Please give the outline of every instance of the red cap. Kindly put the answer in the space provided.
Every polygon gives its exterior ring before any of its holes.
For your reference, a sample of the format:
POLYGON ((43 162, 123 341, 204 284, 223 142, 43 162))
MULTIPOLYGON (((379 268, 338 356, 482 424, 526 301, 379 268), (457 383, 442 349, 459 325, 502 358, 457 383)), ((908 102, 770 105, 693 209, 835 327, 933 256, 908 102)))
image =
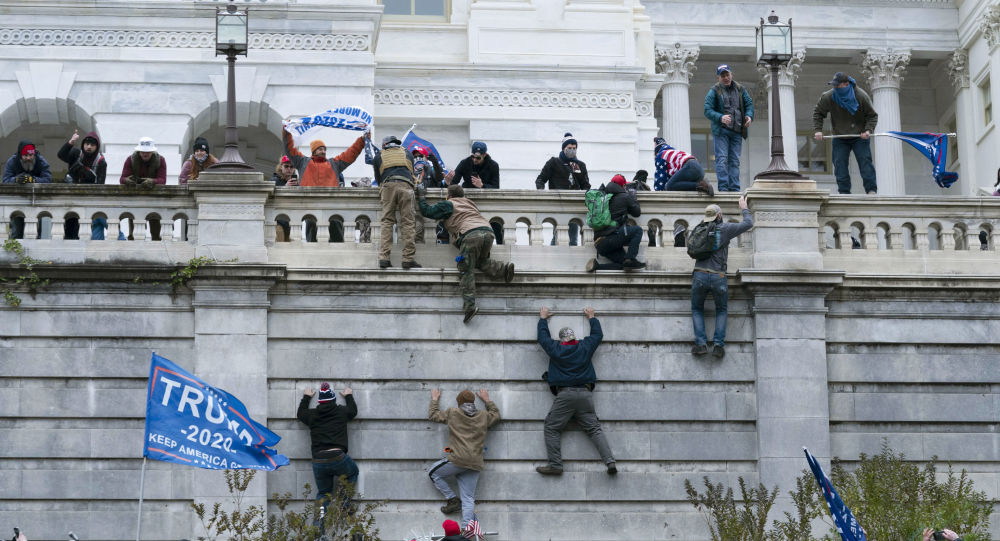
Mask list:
POLYGON ((442 525, 446 536, 461 535, 461 530, 457 522, 449 519, 444 521, 442 525))
POLYGON ((625 186, 627 181, 626 180, 624 176, 620 174, 616 174, 611 180, 611 182, 619 185, 623 187, 625 186))
POLYGON ((22 156, 32 154, 36 151, 35 146, 32 144, 26 144, 22 149, 21 154, 22 156))
POLYGON ((415 146, 410 153, 415 154, 419 154, 424 156, 428 156, 428 154, 427 150, 419 146, 415 146))
POLYGON ((291 162, 290 158, 286 155, 283 155, 280 160, 280 163, 284 164, 285 163, 291 163, 291 162))

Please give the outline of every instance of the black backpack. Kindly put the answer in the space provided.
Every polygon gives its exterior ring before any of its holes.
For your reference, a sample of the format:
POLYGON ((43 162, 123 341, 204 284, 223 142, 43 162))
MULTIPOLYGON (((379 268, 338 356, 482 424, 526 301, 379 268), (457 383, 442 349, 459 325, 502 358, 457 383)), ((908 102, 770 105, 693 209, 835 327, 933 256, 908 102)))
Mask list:
POLYGON ((693 259, 698 260, 706 259, 721 247, 721 229, 715 221, 710 222, 701 222, 691 232, 687 239, 686 246, 688 255, 693 259))

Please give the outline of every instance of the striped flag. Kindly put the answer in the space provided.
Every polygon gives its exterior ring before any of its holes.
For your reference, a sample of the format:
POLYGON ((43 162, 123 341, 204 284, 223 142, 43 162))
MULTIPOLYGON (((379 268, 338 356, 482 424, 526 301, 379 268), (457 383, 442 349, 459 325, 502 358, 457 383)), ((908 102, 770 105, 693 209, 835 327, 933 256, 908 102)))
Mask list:
POLYGON ((466 527, 462 535, 468 539, 475 540, 485 540, 485 537, 479 524, 478 520, 474 519, 467 523, 466 527))

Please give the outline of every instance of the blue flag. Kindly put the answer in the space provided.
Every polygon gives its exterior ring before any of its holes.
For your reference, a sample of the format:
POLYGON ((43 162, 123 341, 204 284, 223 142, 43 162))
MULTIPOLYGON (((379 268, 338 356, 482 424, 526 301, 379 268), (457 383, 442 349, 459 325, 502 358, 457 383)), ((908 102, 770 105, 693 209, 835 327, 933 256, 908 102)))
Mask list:
POLYGON ((289 463, 289 459, 271 448, 280 441, 280 437, 250 417, 245 407, 238 399, 221 389, 211 386, 172 362, 153 353, 151 361, 148 389, 143 456, 158 460, 209 469, 254 469, 271 471, 289 463))
POLYGON ((807 460, 827 503, 838 532, 844 541, 866 541, 866 537, 860 525, 834 488, 830 480, 823 471, 820 465, 804 446, 803 448, 807 460))
POLYGON ((437 160, 442 169, 443 175, 449 172, 443 159, 432 143, 415 135, 412 130, 409 130, 402 141, 402 146, 412 153, 414 149, 419 149, 427 155, 433 154, 437 160))
POLYGON ((958 180, 958 174, 954 172, 949 172, 944 169, 946 165, 948 134, 904 132, 888 131, 886 134, 906 142, 913 146, 930 160, 933 166, 933 177, 936 183, 943 188, 948 188, 958 180))

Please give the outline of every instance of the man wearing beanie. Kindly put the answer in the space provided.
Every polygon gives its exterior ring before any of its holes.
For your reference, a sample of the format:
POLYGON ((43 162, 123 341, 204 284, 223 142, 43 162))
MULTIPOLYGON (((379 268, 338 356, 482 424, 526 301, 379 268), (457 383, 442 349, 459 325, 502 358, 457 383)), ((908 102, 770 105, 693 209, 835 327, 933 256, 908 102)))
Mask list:
POLYGON ((436 462, 429 468, 428 473, 434 485, 447 499, 446 505, 441 508, 442 513, 449 514, 462 510, 462 528, 477 517, 474 512, 476 487, 480 473, 485 467, 484 460, 485 440, 488 428, 501 421, 498 407, 492 402, 486 389, 481 389, 478 395, 485 405, 486 411, 476 409, 475 396, 470 390, 462 390, 456 398, 458 407, 439 410, 440 389, 432 389, 429 410, 429 420, 449 425, 448 457, 436 462), (460 492, 458 498, 447 481, 454 476, 460 492))
MULTIPOLYGON (((565 132, 562 144, 562 149, 558 156, 550 158, 543 167, 535 182, 537 189, 544 189, 547 182, 549 189, 571 189, 586 190, 590 189, 589 177, 585 163, 577 158, 577 141, 570 132, 565 132)), ((569 223, 570 246, 576 246, 579 228, 576 223, 569 223)))
POLYGON ((462 160, 456 167, 450 184, 459 184, 466 189, 474 188, 499 189, 499 166, 487 152, 487 145, 483 142, 477 141, 472 144, 470 156, 462 160))
POLYGON ((445 536, 439 541, 468 541, 468 539, 461 534, 461 529, 455 521, 449 519, 444 521, 442 524, 445 536))
MULTIPOLYGON (((298 171, 300 179, 300 185, 305 187, 312 186, 343 187, 345 183, 342 171, 351 165, 357 159, 364 147, 364 136, 359 137, 349 148, 331 160, 327 160, 327 151, 325 143, 320 140, 314 140, 310 142, 310 156, 306 156, 296 148, 292 134, 283 128, 282 134, 287 153, 298 171)), ((338 231, 331 233, 331 242, 342 242, 342 228, 338 231), (334 239, 334 234, 339 232, 340 239, 334 239)))
POLYGON ((548 381, 555 398, 544 423, 544 436, 548 459, 548 464, 536 468, 537 472, 544 475, 561 475, 563 471, 561 451, 561 433, 570 420, 575 419, 578 425, 587 433, 599 452, 609 475, 615 475, 617 470, 614 457, 595 411, 592 394, 596 383, 596 373, 592 362, 592 358, 603 337, 601 326, 592 307, 585 308, 584 313, 590 324, 590 334, 582 340, 577 340, 572 329, 566 326, 559 331, 559 342, 551 338, 548 322, 551 313, 547 307, 542 307, 539 313, 540 317, 537 327, 537 341, 549 357, 548 371, 542 376, 548 381))
POLYGON ((51 183, 52 179, 48 163, 37 150, 34 144, 28 140, 21 140, 18 145, 16 153, 7 160, 3 173, 2 183, 51 183))
POLYGON ((631 270, 644 268, 646 263, 637 261, 638 250, 644 233, 641 227, 627 225, 628 216, 637 217, 641 215, 640 206, 635 196, 625 190, 626 180, 624 176, 616 174, 609 184, 601 186, 600 190, 611 195, 609 206, 611 217, 615 223, 594 232, 594 245, 598 255, 608 258, 612 263, 598 263, 596 258, 589 260, 585 268, 589 273, 598 270, 631 270))
POLYGON ((654 136, 654 151, 655 173, 654 189, 658 191, 699 191, 714 197, 714 191, 711 185, 704 180, 704 170, 694 155, 672 147, 662 138, 654 136))
POLYGON ((350 505, 350 495, 340 483, 340 477, 344 476, 352 488, 357 484, 359 471, 354 461, 348 454, 348 443, 347 422, 357 416, 357 408, 351 388, 347 387, 340 393, 347 405, 337 405, 334 394, 329 383, 323 382, 317 397, 318 404, 316 408, 309 408, 311 399, 317 393, 311 388, 305 389, 297 411, 297 418, 309 428, 310 432, 313 469, 317 490, 317 500, 320 501, 325 513, 329 503, 339 495, 345 508, 350 505), (338 488, 338 495, 334 494, 334 488, 338 488))
POLYGON ((217 158, 210 154, 210 148, 207 140, 201 137, 197 137, 194 142, 192 155, 185 161, 178 178, 179 184, 187 184, 189 180, 197 180, 202 171, 218 162, 217 158))

